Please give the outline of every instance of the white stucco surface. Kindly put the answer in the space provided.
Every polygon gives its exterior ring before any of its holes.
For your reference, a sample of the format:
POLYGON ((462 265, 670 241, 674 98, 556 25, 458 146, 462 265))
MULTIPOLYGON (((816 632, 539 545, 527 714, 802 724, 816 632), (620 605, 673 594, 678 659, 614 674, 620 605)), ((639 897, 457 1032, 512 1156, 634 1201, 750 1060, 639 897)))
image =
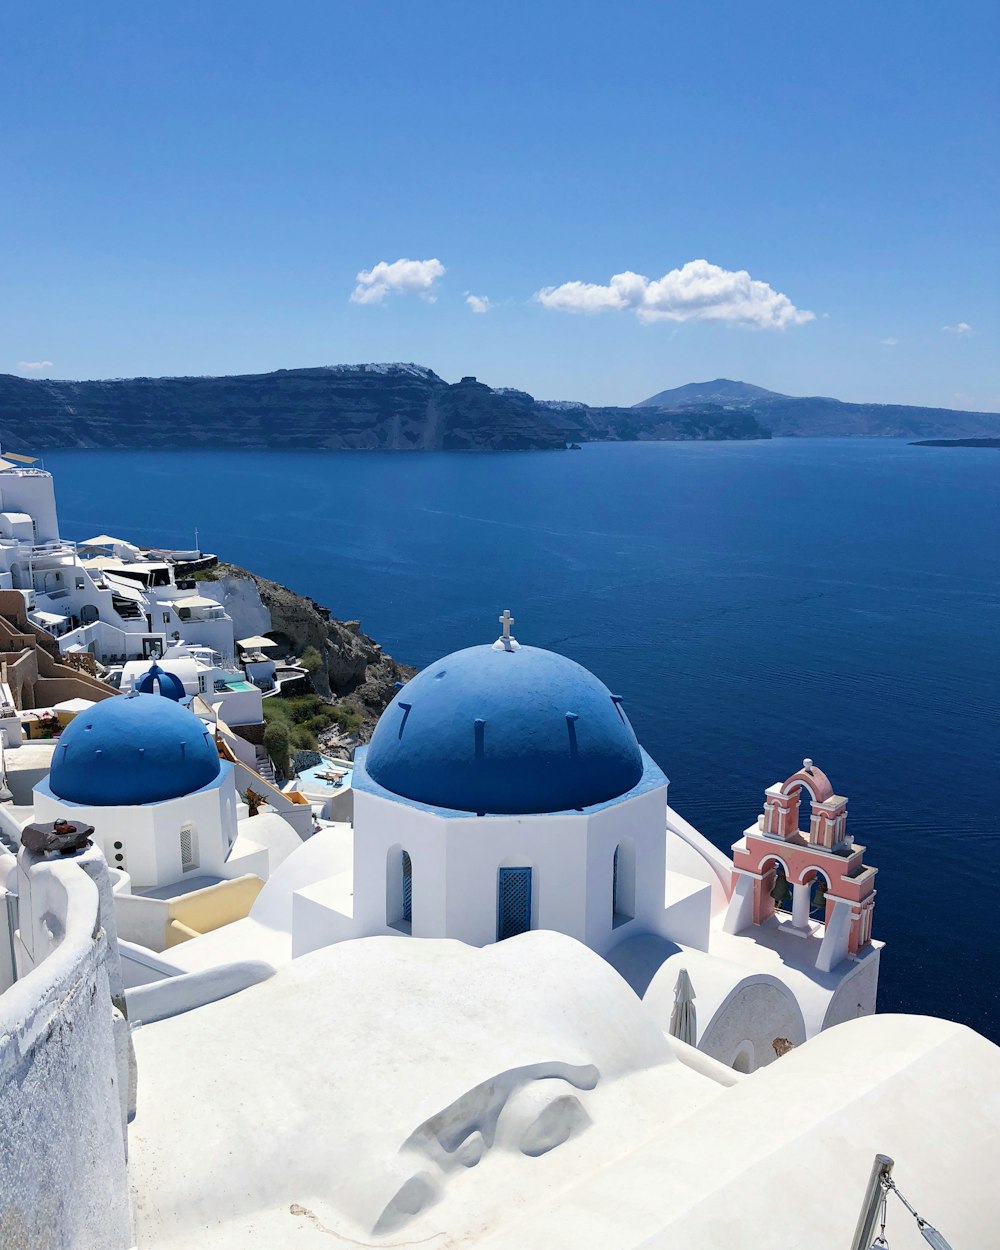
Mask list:
POLYGON ((267 849, 269 874, 273 874, 286 859, 303 845, 302 839, 283 817, 272 811, 264 811, 255 816, 238 821, 238 838, 245 836, 258 845, 267 849))
POLYGON ((228 615, 232 618, 235 639, 266 633, 271 627, 270 613, 261 601, 256 585, 251 579, 224 577, 213 583, 211 587, 212 593, 220 599, 228 615))
POLYGON ((718 923, 712 928, 708 954, 722 961, 743 967, 747 972, 772 975, 788 986, 798 1002, 809 1038, 820 1031, 835 996, 850 997, 848 986, 857 989, 856 1000, 847 1014, 853 1017, 874 1012, 878 965, 883 943, 874 941, 855 957, 844 960, 828 973, 816 967, 822 942, 821 930, 805 938, 793 932, 787 920, 782 918, 737 934, 726 933, 718 923))
MULTIPOLYGON (((596 1173, 575 1177, 556 1195, 536 1194, 511 1224, 476 1243, 483 1250, 522 1250, 527 1246, 558 1250, 798 1250, 849 1247, 874 1154, 884 1152, 895 1160, 894 1177, 903 1192, 955 1248, 996 1246, 1000 1196, 994 1178, 1000 1116, 1000 1049, 963 1026, 927 1017, 876 1016, 841 1025, 744 1080, 679 1124, 672 1125, 596 1173)), ((927 1250, 913 1219, 896 1203, 890 1206, 887 1231, 892 1250, 927 1250)))
MULTIPOLYGON (((194 971, 245 959, 259 959, 276 966, 289 962, 292 957, 293 904, 296 893, 348 870, 352 860, 352 831, 348 825, 328 826, 300 845, 274 871, 255 900, 248 917, 171 948, 170 957, 183 971, 194 971)), ((249 821, 254 826, 265 817, 257 816, 249 821)))
MULTIPOLYGON (((640 1247, 751 1250, 848 1245, 872 1158, 879 1150, 894 1156, 899 1185, 957 1246, 990 1246, 1000 1207, 990 1175, 1000 1119, 1000 1050, 963 1027, 924 1018, 878 1017, 846 1023, 727 1088, 682 1064, 639 1002, 606 963, 582 946, 557 934, 533 933, 479 951, 451 941, 368 938, 316 952, 282 968, 270 981, 185 1016, 144 1027, 135 1040, 143 1078, 129 1161, 142 1247, 311 1250, 333 1244, 482 1246, 495 1250, 629 1250, 640 1247), (226 1055, 225 1064, 191 1064, 192 1054, 226 1055)), ((893 1250, 924 1244, 895 1216, 893 1250)))
POLYGON ((722 1086, 682 1065, 634 996, 609 967, 585 947, 554 933, 532 933, 480 951, 452 941, 407 942, 383 937, 345 943, 298 959, 261 985, 187 1015, 143 1028, 136 1038, 142 1081, 130 1163, 143 1247, 329 1247, 331 1235, 378 1244, 422 1239, 447 1227, 456 1244, 471 1244, 484 1230, 499 1227, 524 1196, 590 1168, 725 1092, 722 1086), (190 1064, 191 1054, 227 1055, 225 1064, 190 1064))

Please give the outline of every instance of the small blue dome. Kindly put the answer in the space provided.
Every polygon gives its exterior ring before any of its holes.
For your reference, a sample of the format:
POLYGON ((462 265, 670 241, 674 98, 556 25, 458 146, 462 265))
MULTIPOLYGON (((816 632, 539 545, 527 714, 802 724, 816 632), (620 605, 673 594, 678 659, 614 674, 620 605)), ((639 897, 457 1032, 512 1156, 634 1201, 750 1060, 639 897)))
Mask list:
POLYGON ((136 692, 147 694, 157 693, 176 702, 182 700, 187 696, 183 683, 175 674, 165 671, 154 662, 151 666, 138 680, 135 685, 136 692))
POLYGON ((635 787, 643 775, 640 745, 615 696, 593 675, 574 661, 545 650, 524 646, 510 652, 485 645, 456 652, 427 667, 400 691, 378 721, 364 760, 367 772, 374 781, 389 792, 436 807, 496 814, 529 814, 578 809, 614 799, 635 787))
POLYGON ((71 721, 58 740, 49 777, 51 793, 68 801, 93 806, 132 806, 175 798, 199 790, 219 776, 221 761, 204 722, 172 699, 137 695, 113 697, 100 702, 71 721))

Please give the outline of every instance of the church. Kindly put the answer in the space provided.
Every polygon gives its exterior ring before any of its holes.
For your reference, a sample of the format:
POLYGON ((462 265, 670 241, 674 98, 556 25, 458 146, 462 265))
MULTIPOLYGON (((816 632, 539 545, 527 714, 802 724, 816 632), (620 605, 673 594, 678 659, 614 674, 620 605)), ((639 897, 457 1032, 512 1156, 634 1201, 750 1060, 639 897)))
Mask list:
POLYGON ((765 810, 739 843, 734 864, 668 806, 668 779, 638 743, 622 701, 582 666, 558 654, 517 643, 506 611, 499 640, 446 655, 405 685, 382 715, 370 744, 356 752, 350 869, 317 881, 293 899, 292 949, 296 956, 345 939, 378 934, 453 939, 478 947, 538 928, 566 934, 610 961, 640 995, 662 1000, 668 1024, 674 985, 683 964, 701 998, 699 1045, 722 1062, 746 1070, 774 1061, 773 1039, 780 1036, 796 1044, 836 1021, 874 1012, 881 945, 870 936, 875 873, 846 833, 846 804, 811 760, 765 796, 765 810), (794 905, 785 913, 774 906, 782 886, 794 905))

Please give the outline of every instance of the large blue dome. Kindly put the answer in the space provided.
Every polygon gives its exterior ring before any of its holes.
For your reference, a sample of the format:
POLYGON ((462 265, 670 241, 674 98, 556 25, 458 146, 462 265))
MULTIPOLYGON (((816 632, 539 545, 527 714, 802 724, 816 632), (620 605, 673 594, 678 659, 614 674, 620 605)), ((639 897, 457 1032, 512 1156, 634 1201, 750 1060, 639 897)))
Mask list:
POLYGON ((131 806, 174 798, 194 792, 213 781, 220 774, 220 759, 205 724, 194 714, 170 699, 149 694, 107 698, 73 719, 62 734, 57 745, 49 777, 49 789, 60 799, 91 806, 131 806))
POLYGON ((365 757, 366 771, 375 782, 389 792, 436 807, 494 814, 546 813, 587 807, 615 798, 637 786, 643 773, 642 751, 616 697, 593 675, 574 661, 545 650, 525 646, 509 651, 483 645, 456 652, 429 666, 399 691, 378 722, 365 757))

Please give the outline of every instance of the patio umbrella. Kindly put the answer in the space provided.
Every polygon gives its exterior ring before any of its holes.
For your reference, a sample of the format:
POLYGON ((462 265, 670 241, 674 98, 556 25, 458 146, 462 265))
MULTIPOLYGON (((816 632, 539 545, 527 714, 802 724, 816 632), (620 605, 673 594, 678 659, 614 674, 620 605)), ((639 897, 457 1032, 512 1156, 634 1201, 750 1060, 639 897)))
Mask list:
POLYGON ((692 1046, 696 1046, 697 1034, 697 1020, 694 1000, 696 996, 687 970, 682 968, 679 972, 675 986, 675 1000, 670 1019, 669 1031, 671 1035, 692 1046))

